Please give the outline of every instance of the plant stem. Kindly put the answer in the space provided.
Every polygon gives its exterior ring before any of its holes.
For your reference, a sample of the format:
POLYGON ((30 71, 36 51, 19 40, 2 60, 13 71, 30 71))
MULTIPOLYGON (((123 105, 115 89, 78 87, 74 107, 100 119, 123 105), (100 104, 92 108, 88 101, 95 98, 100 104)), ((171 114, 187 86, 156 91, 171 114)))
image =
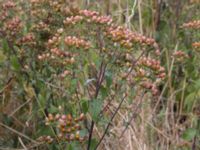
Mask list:
POLYGON ((119 110, 121 107, 121 106, 125 99, 127 95, 125 95, 122 99, 120 103, 114 113, 106 127, 106 128, 103 134, 95 148, 95 150, 97 149, 103 140, 111 124, 111 123, 119 110))

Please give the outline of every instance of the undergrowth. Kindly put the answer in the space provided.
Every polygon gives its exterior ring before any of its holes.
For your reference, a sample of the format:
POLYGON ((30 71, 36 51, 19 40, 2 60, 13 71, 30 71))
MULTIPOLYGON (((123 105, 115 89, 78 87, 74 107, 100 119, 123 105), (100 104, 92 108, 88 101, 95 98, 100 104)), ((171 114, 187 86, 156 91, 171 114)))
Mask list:
POLYGON ((200 34, 199 1, 178 0, 174 1, 169 0, 161 1, 157 0, 114 1, 94 1, 34 0, 21 1, 1 0, 0 5, 0 109, 0 149, 62 149, 77 150, 81 149, 94 150, 98 149, 141 150, 196 150, 200 148, 200 110, 199 93, 200 85, 199 66, 200 34))

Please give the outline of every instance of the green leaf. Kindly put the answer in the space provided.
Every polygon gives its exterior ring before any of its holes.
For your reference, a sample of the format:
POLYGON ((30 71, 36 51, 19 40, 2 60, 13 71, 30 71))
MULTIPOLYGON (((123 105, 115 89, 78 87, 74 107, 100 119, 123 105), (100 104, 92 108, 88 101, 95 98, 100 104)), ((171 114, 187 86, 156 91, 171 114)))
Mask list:
POLYGON ((55 113, 59 111, 58 107, 56 107, 53 105, 51 105, 49 111, 51 113, 55 113))
POLYGON ((89 111, 91 113, 92 117, 93 120, 97 122, 98 120, 98 116, 101 110, 102 106, 102 101, 98 99, 95 99, 90 102, 89 111))
POLYGON ((195 89, 198 90, 200 89, 200 79, 199 79, 195 81, 195 89))
POLYGON ((45 106, 45 104, 46 100, 45 97, 41 94, 39 94, 38 97, 39 103, 42 105, 39 107, 42 107, 42 110, 45 106))
POLYGON ((36 133, 36 137, 37 136, 47 135, 54 136, 54 134, 50 127, 44 126, 40 126, 40 129, 39 127, 36 133))
POLYGON ((23 31, 23 35, 26 35, 28 33, 28 29, 27 26, 24 26, 23 31))
POLYGON ((79 146, 77 142, 73 142, 69 144, 67 148, 67 150, 80 150, 81 149, 80 146, 80 144, 79 146))
POLYGON ((90 149, 93 150, 94 150, 98 142, 96 139, 92 139, 91 142, 90 149))
POLYGON ((194 138, 197 133, 197 130, 193 128, 189 128, 183 133, 182 138, 185 140, 190 141, 194 138))
POLYGON ((111 86, 112 82, 112 74, 110 72, 106 72, 105 76, 106 82, 106 86, 109 88, 111 86))
POLYGON ((2 42, 3 51, 6 53, 10 53, 10 51, 9 47, 8 42, 4 39, 2 42))
POLYGON ((71 82, 71 86, 73 90, 75 90, 77 85, 78 80, 76 79, 72 79, 71 82))
POLYGON ((192 92, 194 93, 189 93, 191 94, 187 95, 185 100, 184 107, 186 108, 188 112, 192 110, 192 108, 194 101, 196 97, 196 92, 192 92))
POLYGON ((72 144, 69 144, 68 148, 66 149, 69 150, 74 150, 72 144))
POLYGON ((81 105, 84 113, 87 113, 89 109, 89 107, 88 100, 84 99, 81 100, 81 105))
POLYGON ((18 61, 17 56, 12 56, 11 59, 11 64, 14 70, 19 71, 20 67, 20 65, 18 61))
POLYGON ((6 60, 6 56, 4 55, 2 51, 0 51, 0 63, 2 63, 6 60))
POLYGON ((102 97, 102 99, 105 99, 108 95, 108 88, 102 87, 101 86, 100 90, 102 97))
POLYGON ((80 136, 83 137, 87 135, 88 131, 87 129, 83 129, 81 130, 80 131, 80 136))
POLYGON ((95 66, 100 66, 100 60, 98 54, 94 51, 90 51, 91 56, 90 60, 91 58, 91 61, 95 63, 95 66))

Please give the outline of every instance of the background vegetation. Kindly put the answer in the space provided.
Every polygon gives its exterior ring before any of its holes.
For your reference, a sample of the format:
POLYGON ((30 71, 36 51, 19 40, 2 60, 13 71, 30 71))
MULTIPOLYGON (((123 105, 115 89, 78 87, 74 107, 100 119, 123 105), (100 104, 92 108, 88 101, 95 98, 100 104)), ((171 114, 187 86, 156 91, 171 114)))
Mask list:
POLYGON ((92 150, 96 149, 105 150, 200 150, 200 77, 199 73, 200 27, 200 0, 194 0, 59 0, 0 0, 0 113, 0 149, 63 149, 76 150, 83 149, 92 150))

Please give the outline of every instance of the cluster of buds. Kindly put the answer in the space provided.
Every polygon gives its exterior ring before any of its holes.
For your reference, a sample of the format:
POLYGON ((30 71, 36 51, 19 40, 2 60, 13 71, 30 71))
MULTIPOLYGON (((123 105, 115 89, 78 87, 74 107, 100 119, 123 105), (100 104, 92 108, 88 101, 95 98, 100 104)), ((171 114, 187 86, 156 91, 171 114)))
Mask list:
POLYGON ((200 0, 190 0, 190 3, 200 3, 200 0))
POLYGON ((64 29, 63 28, 59 28, 53 37, 48 40, 47 47, 51 48, 58 45, 59 44, 61 40, 61 36, 64 31, 64 29))
POLYGON ((40 4, 44 2, 46 0, 30 0, 31 4, 40 4))
POLYGON ((6 29, 6 30, 11 32, 11 35, 13 35, 17 32, 18 32, 21 27, 21 19, 20 21, 19 17, 16 17, 12 19, 5 23, 4 26, 6 29))
MULTIPOLYGON (((50 52, 45 53, 38 55, 38 59, 41 60, 56 60, 56 58, 58 58, 57 60, 60 60, 60 58, 63 58, 63 60, 56 62, 53 63, 55 64, 59 64, 64 65, 71 64, 75 63, 75 58, 73 58, 77 55, 75 54, 74 54, 67 52, 61 50, 57 48, 52 48, 50 51, 50 52)), ((68 74, 65 73, 67 72, 63 73, 59 76, 64 77, 68 74)))
POLYGON ((140 77, 144 77, 148 75, 146 71, 144 69, 140 68, 136 71, 137 75, 135 76, 140 77))
POLYGON ((81 15, 85 17, 86 17, 86 21, 90 23, 91 22, 102 24, 105 24, 110 25, 112 22, 112 18, 109 16, 103 16, 99 14, 99 13, 95 11, 85 10, 80 10, 79 13, 81 15))
POLYGON ((39 0, 30 0, 31 5, 32 4, 37 3, 39 3, 39 0))
POLYGON ((75 59, 76 58, 72 57, 71 58, 63 60, 62 64, 65 65, 70 64, 74 64, 75 63, 75 59))
POLYGON ((87 17, 99 16, 100 15, 99 12, 87 10, 81 10, 80 9, 79 14, 84 16, 87 17))
POLYGON ((91 16, 89 15, 87 16, 83 15, 82 17, 81 14, 76 16, 68 17, 62 22, 66 25, 71 24, 73 25, 76 24, 76 23, 84 20, 89 23, 94 22, 92 23, 101 24, 105 24, 110 25, 112 22, 112 18, 109 16, 99 16, 93 13, 91 13, 95 15, 91 16))
POLYGON ((26 35, 20 39, 19 43, 24 44, 33 43, 35 39, 35 36, 31 33, 26 35))
POLYGON ((116 26, 118 27, 112 26, 107 28, 106 35, 108 35, 113 41, 118 42, 123 46, 129 48, 131 48, 133 45, 133 43, 140 43, 142 45, 150 45, 154 46, 156 43, 154 39, 150 38, 148 38, 140 34, 132 32, 132 31, 128 29, 121 26, 116 26))
POLYGON ((63 2, 65 1, 61 0, 55 0, 57 1, 53 0, 50 0, 49 3, 50 6, 56 11, 61 11, 64 6, 65 6, 63 2))
POLYGON ((142 87, 146 89, 151 90, 151 92, 153 96, 157 96, 159 93, 159 91, 156 85, 157 84, 154 84, 150 82, 146 81, 147 82, 143 82, 141 85, 142 87))
MULTIPOLYGON (((63 28, 59 28, 53 37, 48 40, 47 47, 50 48, 58 46, 60 43, 62 38, 61 37, 61 36, 64 31, 64 29, 63 28)), ((55 51, 57 51, 56 49, 55 51)))
POLYGON ((195 48, 200 48, 200 42, 195 42, 191 45, 195 48))
POLYGON ((78 22, 79 22, 83 20, 83 16, 82 16, 76 15, 78 16, 74 16, 68 17, 62 22, 66 25, 72 24, 73 25, 77 23, 78 22))
POLYGON ((66 45, 71 46, 75 46, 77 48, 81 48, 81 47, 85 49, 89 49, 90 47, 90 43, 82 39, 78 38, 74 36, 69 36, 65 37, 64 41, 66 45))
POLYGON ((67 70, 65 70, 60 76, 61 78, 65 78, 67 76, 72 74, 71 71, 67 70))
MULTIPOLYGON (((91 19, 92 22, 101 24, 105 24, 110 25, 112 22, 112 18, 109 16, 93 16, 91 19)), ((90 20, 87 21, 90 22, 90 20)))
POLYGON ((44 60, 50 58, 50 53, 43 53, 45 54, 38 55, 38 59, 40 60, 44 60))
POLYGON ((16 4, 12 1, 8 0, 10 1, 8 1, 2 5, 2 8, 5 10, 10 9, 16 7, 16 4))
POLYGON ((63 65, 68 64, 73 64, 75 61, 74 56, 75 56, 77 55, 70 52, 64 51, 60 49, 57 47, 59 44, 61 40, 61 38, 60 34, 64 33, 62 28, 59 29, 58 29, 56 34, 50 39, 48 40, 47 47, 50 48, 50 52, 46 53, 48 54, 43 54, 38 56, 38 59, 42 60, 48 58, 54 59, 58 57, 60 58, 64 58, 65 60, 62 61, 63 65))
MULTIPOLYGON (((47 48, 51 50, 47 52, 42 54, 38 55, 38 59, 41 60, 55 60, 51 62, 57 66, 57 65, 61 65, 61 66, 75 63, 75 57, 77 54, 62 50, 59 47, 58 49, 60 42, 61 44, 62 37, 62 33, 65 31, 63 30, 65 29, 62 28, 58 29, 54 36, 50 38, 46 44, 47 48), (60 59, 61 58, 63 59, 60 59)), ((85 43, 82 39, 81 42, 77 43, 76 42, 76 46, 82 46, 87 47, 83 44, 85 43)), ((63 78, 64 77, 68 74, 65 73, 67 72, 63 73, 59 76, 63 78)))
POLYGON ((173 57, 174 57, 179 61, 183 60, 184 59, 189 57, 185 52, 178 50, 180 51, 175 51, 177 52, 173 53, 173 57))
MULTIPOLYGON (((196 20, 186 23, 183 24, 182 27, 187 28, 200 29, 200 20, 196 20)), ((193 44, 192 42, 192 47, 194 47, 196 49, 200 48, 200 42, 194 42, 193 44)))
POLYGON ((160 61, 150 58, 144 57, 140 59, 137 63, 138 66, 144 66, 149 68, 156 72, 156 76, 159 78, 164 79, 166 75, 164 67, 163 68, 160 64, 160 61))
POLYGON ((3 11, 2 13, 1 11, 0 17, 0 21, 4 21, 8 16, 8 12, 7 11, 3 11))
MULTIPOLYGON (((56 59, 56 57, 55 56, 50 54, 51 53, 43 53, 45 54, 41 54, 37 56, 38 59, 42 61, 47 60, 56 60, 51 62, 53 63, 53 64, 57 66, 60 65, 62 66, 65 65, 63 66, 68 65, 70 64, 70 65, 75 63, 75 58, 73 57, 68 58, 60 61, 56 59)), ((63 74, 63 73, 59 76, 63 78, 65 75, 66 77, 66 73, 63 74)))
POLYGON ((189 28, 200 29, 200 20, 194 20, 194 21, 186 23, 183 24, 184 29, 185 28, 189 28))
POLYGON ((53 142, 53 138, 52 137, 48 135, 49 136, 42 136, 37 139, 39 142, 43 142, 51 144, 53 142))
POLYGON ((65 52, 61 50, 58 48, 53 48, 50 50, 51 54, 51 55, 60 57, 61 58, 68 57, 72 57, 73 55, 71 53, 67 52, 65 52))
MULTIPOLYGON (((50 31, 49 26, 49 25, 41 21, 42 22, 38 22, 40 23, 34 25, 32 28, 33 29, 45 31, 50 31)), ((37 14, 38 14, 38 13, 37 12, 37 14)))
POLYGON ((51 47, 57 46, 59 43, 61 39, 61 37, 60 36, 56 34, 56 35, 52 37, 52 38, 48 40, 47 46, 50 48, 51 47))
POLYGON ((82 129, 81 124, 82 120, 83 122, 85 118, 85 116, 84 114, 80 114, 77 118, 73 118, 72 115, 69 114, 65 115, 58 114, 54 115, 53 114, 49 114, 47 118, 46 116, 45 123, 47 125, 56 125, 57 131, 57 135, 58 139, 62 141, 66 141, 70 142, 75 140, 81 142, 83 142, 86 138, 86 136, 82 137, 80 135, 80 130, 82 129))

